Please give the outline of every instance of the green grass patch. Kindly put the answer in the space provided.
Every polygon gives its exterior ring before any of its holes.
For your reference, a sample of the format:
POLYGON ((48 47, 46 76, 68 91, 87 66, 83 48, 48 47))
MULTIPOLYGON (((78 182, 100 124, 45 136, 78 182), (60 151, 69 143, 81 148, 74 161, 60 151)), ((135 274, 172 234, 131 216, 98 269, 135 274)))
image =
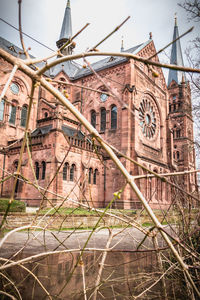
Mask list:
POLYGON ((87 210, 88 209, 78 208, 80 207, 76 208, 70 208, 62 207, 57 210, 55 208, 50 211, 50 208, 46 208, 39 211, 40 214, 46 214, 48 212, 49 215, 52 215, 56 213, 63 215, 74 215, 72 214, 77 215, 96 215, 96 212, 87 210))
POLYGON ((142 223, 142 226, 145 227, 152 227, 153 225, 154 224, 149 222, 146 222, 142 223))
MULTIPOLYGON (((21 201, 15 200, 14 200, 11 205, 9 211, 10 212, 25 212, 25 203, 21 201)), ((9 203, 9 199, 0 198, 0 212, 5 212, 7 209, 9 203)))
MULTIPOLYGON (((45 214, 48 212, 49 215, 54 215, 52 214, 58 213, 62 215, 97 215, 102 213, 98 212, 97 212, 93 210, 85 209, 80 207, 74 208, 70 208, 62 207, 57 210, 56 209, 52 209, 50 212, 50 208, 46 208, 39 211, 40 214, 45 214)), ((120 213, 132 215, 132 214, 135 215, 136 213, 136 211, 130 210, 109 209, 108 209, 107 213, 108 212, 115 214, 120 214, 120 213)), ((103 207, 102 209, 101 208, 102 212, 104 211, 103 207)))

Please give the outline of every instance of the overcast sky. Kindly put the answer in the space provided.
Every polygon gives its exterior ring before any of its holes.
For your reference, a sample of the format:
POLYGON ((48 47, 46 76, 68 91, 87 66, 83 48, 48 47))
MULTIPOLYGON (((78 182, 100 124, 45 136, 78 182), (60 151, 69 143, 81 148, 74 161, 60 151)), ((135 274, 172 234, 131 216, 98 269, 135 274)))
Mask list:
MULTIPOLYGON (((73 33, 75 33, 88 22, 92 24, 76 39, 77 46, 75 52, 83 51, 89 47, 93 46, 118 25, 130 14, 131 19, 116 33, 107 41, 99 47, 100 50, 109 51, 120 51, 121 37, 124 36, 124 45, 125 49, 129 48, 145 41, 149 39, 149 32, 153 32, 153 39, 158 50, 172 40, 173 29, 174 25, 174 14, 177 13, 179 29, 180 34, 184 32, 193 25, 195 25, 195 29, 193 33, 188 35, 181 40, 183 52, 191 39, 198 33, 197 24, 188 23, 185 11, 176 4, 181 1, 173 0, 78 0, 71 0, 72 21, 73 33)), ((56 49, 55 44, 59 37, 67 0, 22 0, 22 11, 23 15, 22 20, 23 31, 50 47, 56 49)), ((18 0, 0 0, 0 17, 15 26, 18 27, 18 0)), ((17 31, 0 21, 0 32, 1 36, 14 43, 20 47, 19 36, 17 31)), ((43 56, 50 52, 31 40, 25 38, 26 47, 31 47, 33 56, 43 56)))

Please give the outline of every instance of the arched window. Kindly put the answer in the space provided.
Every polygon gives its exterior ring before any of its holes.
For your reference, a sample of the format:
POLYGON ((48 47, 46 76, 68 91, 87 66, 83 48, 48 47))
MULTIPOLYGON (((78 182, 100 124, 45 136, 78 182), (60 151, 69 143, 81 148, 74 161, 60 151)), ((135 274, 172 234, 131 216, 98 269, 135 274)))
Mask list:
POLYGON ((42 161, 42 180, 45 179, 46 171, 46 162, 44 161, 42 161))
POLYGON ((3 121, 4 117, 4 107, 5 103, 3 99, 2 100, 0 104, 0 121, 3 121))
POLYGON ((93 184, 97 184, 97 181, 98 169, 96 169, 94 170, 93 179, 93 184))
POLYGON ((48 116, 48 112, 45 112, 44 114, 44 118, 47 118, 48 116))
POLYGON ((105 131, 106 127, 106 110, 107 109, 103 108, 101 110, 101 120, 100 131, 105 131))
POLYGON ((67 163, 65 163, 63 169, 63 180, 65 180, 66 182, 67 178, 69 164, 67 163))
POLYGON ((89 168, 89 172, 88 179, 89 184, 91 184, 92 172, 92 168, 89 168))
POLYGON ((74 181, 75 175, 75 164, 72 164, 72 165, 70 169, 70 181, 74 181))
POLYGON ((117 108, 114 104, 111 109, 111 129, 116 129, 117 127, 117 108))
POLYGON ((96 128, 96 113, 93 109, 91 112, 91 123, 94 128, 96 128))
POLYGON ((27 106, 23 106, 21 112, 21 124, 19 124, 23 127, 25 127, 26 123, 27 113, 27 106))
POLYGON ((39 170, 40 172, 39 163, 37 162, 35 162, 35 173, 37 181, 39 178, 39 172, 40 174, 39 170))
POLYGON ((10 106, 9 115, 9 123, 14 125, 16 121, 16 106, 12 105, 10 106))
POLYGON ((14 164, 14 169, 16 172, 18 165, 18 161, 15 161, 14 164))

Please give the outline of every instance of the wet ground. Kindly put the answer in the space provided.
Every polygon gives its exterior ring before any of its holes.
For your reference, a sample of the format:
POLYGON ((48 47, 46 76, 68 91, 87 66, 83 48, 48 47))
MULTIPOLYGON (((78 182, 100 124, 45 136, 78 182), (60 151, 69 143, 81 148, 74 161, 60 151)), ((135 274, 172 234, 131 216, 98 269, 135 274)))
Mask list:
MULTIPOLYGON (((39 253, 42 251, 51 251, 56 249, 58 250, 67 249, 65 248, 72 249, 82 248, 86 242, 88 238, 92 231, 86 230, 81 230, 79 231, 63 231, 59 232, 55 231, 41 231, 19 232, 15 232, 8 236, 3 245, 1 249, 1 255, 7 257, 17 251, 25 245, 24 252, 39 253)), ((111 243, 111 247, 117 250, 135 250, 140 242, 144 239, 144 233, 134 228, 127 228, 123 230, 121 229, 113 229, 112 232, 115 235, 111 243)), ((109 237, 109 233, 108 229, 99 229, 93 233, 88 243, 87 247, 94 248, 105 248, 107 241, 109 237)), ((152 248, 152 243, 150 238, 146 238, 146 239, 141 249, 152 248)), ((159 237, 159 243, 161 247, 165 245, 159 237)))

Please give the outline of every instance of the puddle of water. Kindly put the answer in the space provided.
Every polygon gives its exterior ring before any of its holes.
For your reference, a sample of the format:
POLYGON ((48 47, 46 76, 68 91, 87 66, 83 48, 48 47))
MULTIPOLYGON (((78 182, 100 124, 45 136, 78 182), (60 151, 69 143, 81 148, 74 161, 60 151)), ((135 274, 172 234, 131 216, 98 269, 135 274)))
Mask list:
MULTIPOLYGON (((58 254, 47 257, 25 265, 30 270, 34 273, 49 293, 53 299, 72 300, 80 300, 84 299, 82 270, 84 269, 87 299, 93 299, 89 297, 94 293, 94 290, 98 271, 101 263, 102 253, 88 252, 83 254, 83 264, 79 265, 74 269, 79 254, 58 254)), ((97 300, 110 299, 116 300, 129 299, 135 299, 132 297, 140 294, 158 278, 160 274, 158 268, 155 252, 141 253, 119 252, 112 252, 107 255, 98 293, 97 300)), ((19 289, 23 300, 38 299, 49 299, 36 280, 22 268, 18 266, 11 268, 7 274, 19 289)), ((150 291, 138 299, 164 299, 161 281, 150 290, 150 291)))

